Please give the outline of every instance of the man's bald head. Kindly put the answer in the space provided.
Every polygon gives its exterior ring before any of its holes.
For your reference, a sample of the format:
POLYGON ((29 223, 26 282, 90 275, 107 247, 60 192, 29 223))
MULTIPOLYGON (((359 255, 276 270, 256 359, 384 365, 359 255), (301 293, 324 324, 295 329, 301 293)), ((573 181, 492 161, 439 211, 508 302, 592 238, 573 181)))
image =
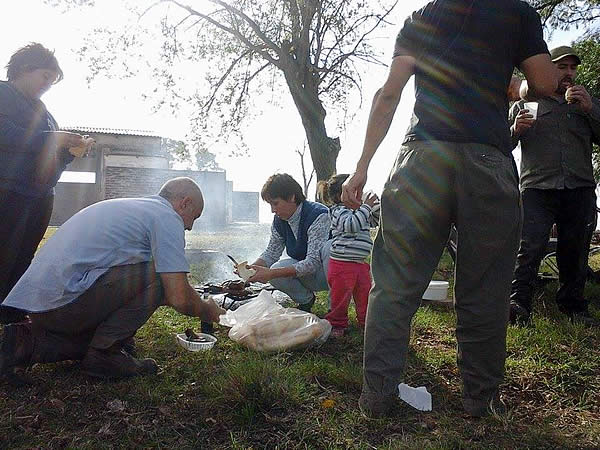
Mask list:
POLYGON ((196 182, 192 179, 187 177, 179 177, 167 181, 161 188, 158 195, 164 198, 170 202, 176 212, 182 217, 184 224, 186 230, 191 230, 193 223, 202 213, 204 206, 203 196, 200 188, 196 182))

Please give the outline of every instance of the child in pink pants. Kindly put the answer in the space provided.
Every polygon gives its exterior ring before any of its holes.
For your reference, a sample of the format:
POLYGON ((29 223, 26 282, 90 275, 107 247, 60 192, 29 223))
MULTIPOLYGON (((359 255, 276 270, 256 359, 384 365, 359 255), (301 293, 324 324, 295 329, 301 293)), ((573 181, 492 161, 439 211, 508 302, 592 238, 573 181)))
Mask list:
POLYGON ((368 193, 362 205, 357 210, 352 210, 344 206, 341 201, 342 185, 349 175, 345 173, 331 177, 328 181, 319 183, 319 192, 322 199, 330 208, 332 243, 327 278, 330 288, 331 308, 326 318, 333 326, 332 336, 341 337, 348 326, 348 309, 350 301, 354 297, 358 325, 364 328, 369 293, 371 286, 370 266, 366 261, 372 249, 373 244, 370 233, 371 226, 376 226, 379 218, 379 208, 378 197, 373 193, 368 193))

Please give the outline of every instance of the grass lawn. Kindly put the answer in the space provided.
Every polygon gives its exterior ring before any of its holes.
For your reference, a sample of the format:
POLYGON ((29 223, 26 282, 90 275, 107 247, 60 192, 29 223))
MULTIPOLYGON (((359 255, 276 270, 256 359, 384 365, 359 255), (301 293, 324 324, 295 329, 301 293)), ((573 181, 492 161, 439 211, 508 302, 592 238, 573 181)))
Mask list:
MULTIPOLYGON (((509 409, 507 415, 478 419, 465 418, 460 401, 460 380, 456 364, 455 315, 451 305, 437 304, 421 307, 415 317, 405 382, 414 386, 424 385, 433 395, 433 412, 421 413, 398 401, 391 418, 372 420, 363 418, 356 407, 361 385, 362 340, 353 317, 350 333, 339 341, 330 340, 318 349, 291 353, 263 354, 248 351, 227 338, 228 329, 217 327, 218 346, 206 353, 190 353, 175 344, 174 334, 190 327, 199 328, 199 321, 182 316, 167 308, 161 308, 139 332, 137 338, 139 353, 156 358, 163 370, 159 375, 119 382, 98 382, 81 375, 75 362, 34 366, 31 372, 36 384, 19 390, 0 383, 0 448, 231 448, 235 449, 290 448, 353 448, 361 449, 436 448, 600 448, 600 331, 572 325, 559 314, 552 299, 556 285, 550 284, 539 292, 534 328, 509 328, 507 372, 502 394, 509 409)), ((600 285, 589 285, 586 293, 592 301, 592 313, 599 317, 600 285)), ((451 279, 452 264, 445 254, 435 279, 451 279)), ((320 296, 315 311, 320 316, 326 312, 326 296, 320 296)))

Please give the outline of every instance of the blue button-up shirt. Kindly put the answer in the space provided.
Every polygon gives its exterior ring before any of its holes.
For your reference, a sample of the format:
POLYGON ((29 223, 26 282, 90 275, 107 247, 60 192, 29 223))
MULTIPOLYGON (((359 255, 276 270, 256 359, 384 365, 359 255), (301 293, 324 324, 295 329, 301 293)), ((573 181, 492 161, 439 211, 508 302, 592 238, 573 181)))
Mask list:
POLYGON ((189 265, 185 257, 185 233, 183 220, 175 211, 167 200, 159 196, 107 200, 92 205, 77 213, 61 226, 36 255, 28 269, 6 298, 3 304, 31 312, 44 312, 59 308, 73 301, 91 287, 97 279, 111 268, 117 266, 153 261, 157 272, 189 272, 189 265))

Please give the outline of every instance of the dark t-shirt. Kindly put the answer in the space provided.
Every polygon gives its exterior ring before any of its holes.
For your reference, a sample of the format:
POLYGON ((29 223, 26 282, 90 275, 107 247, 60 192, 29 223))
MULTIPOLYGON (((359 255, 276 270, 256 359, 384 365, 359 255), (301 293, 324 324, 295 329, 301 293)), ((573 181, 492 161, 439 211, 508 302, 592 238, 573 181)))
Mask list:
POLYGON ((394 56, 413 56, 416 60, 415 94, 416 98, 412 119, 404 143, 416 140, 439 140, 455 142, 473 142, 493 145, 508 154, 511 150, 509 126, 507 119, 508 107, 507 90, 514 67, 518 67, 523 60, 535 55, 549 52, 543 38, 540 18, 536 11, 523 1, 513 0, 436 0, 410 15, 397 37, 394 56))

